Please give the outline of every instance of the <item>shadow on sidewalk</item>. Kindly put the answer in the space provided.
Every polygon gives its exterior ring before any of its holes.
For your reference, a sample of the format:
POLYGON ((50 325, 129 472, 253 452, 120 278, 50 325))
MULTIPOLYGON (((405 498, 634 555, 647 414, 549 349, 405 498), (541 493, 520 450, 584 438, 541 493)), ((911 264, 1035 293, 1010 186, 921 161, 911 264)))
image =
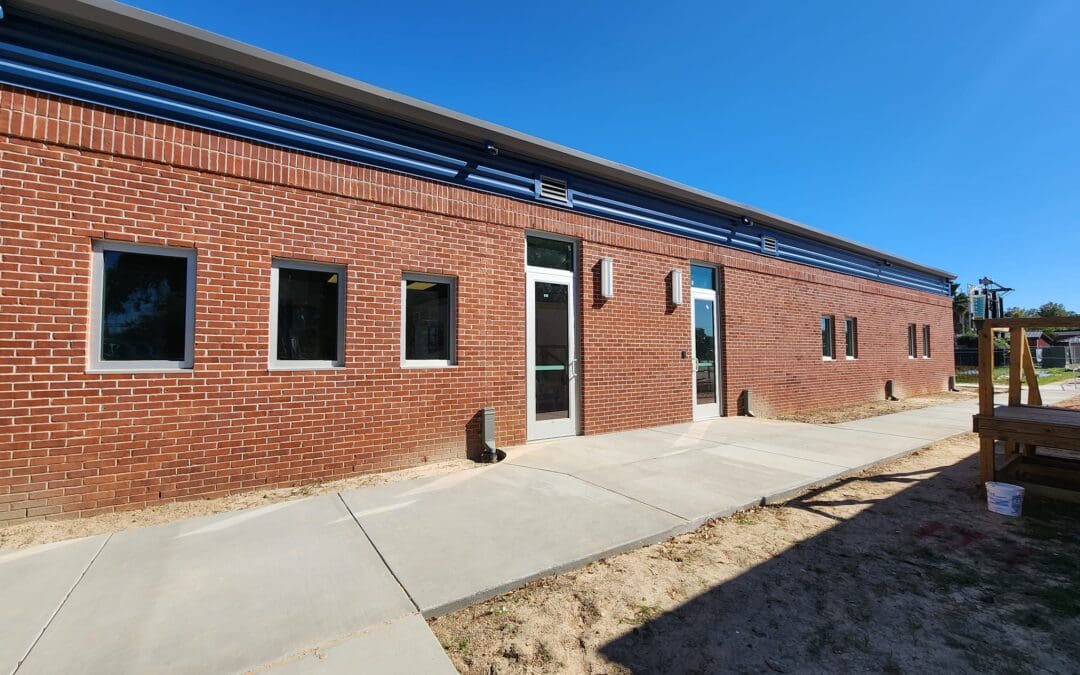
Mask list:
POLYGON ((636 673, 733 672, 963 672, 1076 671, 1080 650, 1075 634, 1080 625, 1080 512, 1075 505, 1029 500, 1023 518, 1010 519, 987 512, 981 491, 975 487, 976 465, 972 458, 930 470, 851 478, 809 493, 786 505, 836 520, 835 526, 774 556, 763 563, 610 641, 599 650, 607 659, 636 673), (876 483, 901 483, 908 486, 880 500, 860 497, 858 487, 876 483))

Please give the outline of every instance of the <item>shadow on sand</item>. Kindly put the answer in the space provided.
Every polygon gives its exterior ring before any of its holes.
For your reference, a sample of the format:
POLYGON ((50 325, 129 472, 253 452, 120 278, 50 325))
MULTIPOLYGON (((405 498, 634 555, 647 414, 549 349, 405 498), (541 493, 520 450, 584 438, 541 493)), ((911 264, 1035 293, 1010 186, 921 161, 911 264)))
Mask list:
POLYGON ((974 458, 924 471, 855 477, 806 494, 786 505, 834 519, 836 525, 773 556, 765 562, 667 612, 654 617, 600 648, 604 657, 637 673, 794 672, 1012 672, 1039 671, 1076 672, 1080 665, 1080 643, 1075 638, 1080 619, 1080 511, 1074 506, 1030 499, 1023 518, 1010 519, 988 513, 980 490, 976 487, 974 458), (863 499, 857 495, 873 493, 873 483, 900 483, 908 486, 882 499, 863 499))

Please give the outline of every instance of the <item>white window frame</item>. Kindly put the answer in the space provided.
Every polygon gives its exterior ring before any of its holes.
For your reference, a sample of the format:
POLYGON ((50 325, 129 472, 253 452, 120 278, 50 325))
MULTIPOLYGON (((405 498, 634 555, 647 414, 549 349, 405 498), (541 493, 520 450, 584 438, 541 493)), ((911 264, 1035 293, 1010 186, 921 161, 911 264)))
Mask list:
POLYGON ((845 360, 856 360, 858 357, 858 328, 857 317, 848 316, 844 318, 845 338, 845 360), (850 341, 848 339, 848 323, 851 322, 850 341), (852 353, 848 355, 849 347, 852 353))
MULTIPOLYGON (((820 327, 821 321, 827 321, 829 337, 829 355, 822 353, 822 361, 836 361, 836 351, 835 346, 836 339, 835 330, 836 324, 834 315, 821 315, 819 323, 819 329, 820 327)), ((821 347, 825 347, 823 343, 821 347)))
POLYGON ((311 370, 343 368, 345 359, 345 338, 347 279, 347 267, 343 265, 289 259, 285 258, 274 258, 271 264, 270 318, 268 335, 269 359, 269 369, 274 370, 311 370), (278 360, 277 355, 279 288, 279 272, 281 268, 289 269, 335 273, 339 275, 337 312, 338 318, 337 354, 334 360, 278 360))
POLYGON ((917 343, 917 324, 913 323, 909 323, 907 327, 908 343, 908 359, 916 359, 918 354, 917 343))
POLYGON ((89 333, 87 367, 88 371, 115 372, 181 372, 193 370, 194 362, 195 293, 196 271, 196 251, 191 249, 117 242, 106 240, 93 240, 92 245, 90 325, 89 333), (184 358, 180 360, 144 360, 110 361, 101 359, 104 279, 104 255, 105 251, 112 251, 183 258, 187 260, 185 322, 185 337, 184 358))
POLYGON ((926 324, 923 325, 922 334, 923 343, 922 350, 922 359, 931 359, 930 336, 930 325, 926 324))
POLYGON ((406 368, 445 368, 457 366, 456 354, 457 318, 457 278, 452 276, 434 275, 421 273, 403 272, 401 279, 400 312, 400 349, 401 367, 406 368), (450 286, 449 299, 450 307, 448 333, 448 359, 406 359, 406 319, 407 285, 411 281, 445 284, 450 286))

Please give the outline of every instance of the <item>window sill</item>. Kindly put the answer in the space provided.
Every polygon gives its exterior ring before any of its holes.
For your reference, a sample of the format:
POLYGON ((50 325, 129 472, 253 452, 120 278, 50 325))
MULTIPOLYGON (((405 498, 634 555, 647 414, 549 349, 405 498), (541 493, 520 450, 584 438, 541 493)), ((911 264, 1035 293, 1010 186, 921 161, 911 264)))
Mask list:
POLYGON ((91 367, 84 370, 85 374, 92 375, 106 375, 110 374, 119 375, 142 374, 194 374, 194 367, 152 367, 140 368, 136 367, 130 368, 109 368, 91 367))
POLYGON ((403 362, 400 368, 407 369, 439 369, 456 368, 458 364, 456 363, 444 362, 403 362))
POLYGON ((845 360, 849 361, 853 361, 857 360, 857 357, 850 356, 846 356, 845 359, 845 360))
POLYGON ((329 371, 342 370, 346 367, 343 364, 319 363, 312 364, 299 363, 295 364, 271 364, 268 368, 269 372, 313 371, 327 370, 329 371))
POLYGON ((822 361, 835 361, 835 358, 833 357, 823 356, 822 359, 822 361))

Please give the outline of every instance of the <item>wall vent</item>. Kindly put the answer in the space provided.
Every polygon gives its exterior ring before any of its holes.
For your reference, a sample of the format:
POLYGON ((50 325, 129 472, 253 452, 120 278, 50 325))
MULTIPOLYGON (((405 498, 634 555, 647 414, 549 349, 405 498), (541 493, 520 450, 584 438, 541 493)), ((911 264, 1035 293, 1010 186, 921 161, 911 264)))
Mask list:
POLYGON ((569 203, 567 184, 565 181, 545 176, 541 176, 539 180, 539 197, 548 200, 564 203, 569 203))
POLYGON ((777 240, 773 237, 769 236, 763 236, 762 241, 762 251, 767 254, 776 255, 778 250, 777 240))

